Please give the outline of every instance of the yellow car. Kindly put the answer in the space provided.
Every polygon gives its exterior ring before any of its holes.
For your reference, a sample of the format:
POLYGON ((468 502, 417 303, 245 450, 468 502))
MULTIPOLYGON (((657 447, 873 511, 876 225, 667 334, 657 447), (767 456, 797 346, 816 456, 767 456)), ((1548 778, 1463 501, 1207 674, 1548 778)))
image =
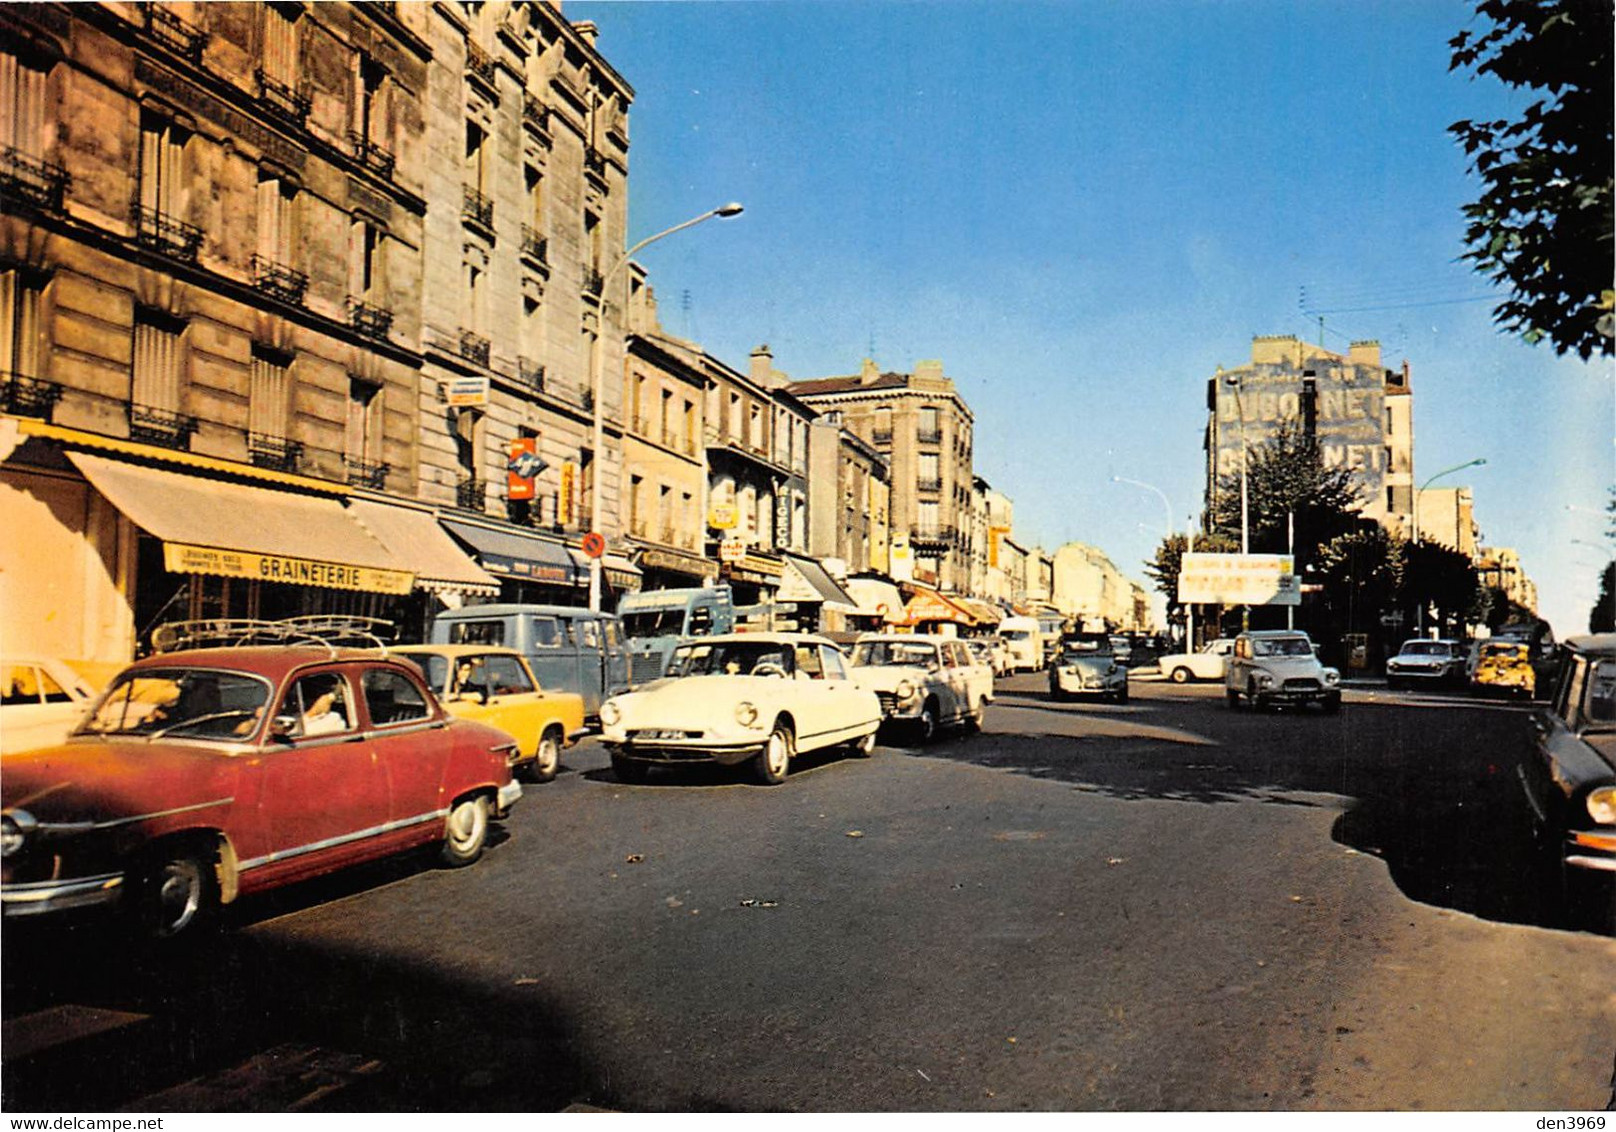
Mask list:
POLYGON ((1531 699, 1535 691, 1535 674, 1530 661, 1530 649, 1526 643, 1510 641, 1490 641, 1480 644, 1474 673, 1471 678, 1471 690, 1484 693, 1500 692, 1531 699))
POLYGON ((524 771, 531 782, 548 782, 556 776, 562 749, 575 743, 583 732, 584 700, 578 693, 542 690, 523 656, 513 650, 486 646, 441 644, 391 647, 388 654, 408 659, 423 671, 426 681, 451 715, 490 725, 508 733, 519 742, 518 771, 524 771))

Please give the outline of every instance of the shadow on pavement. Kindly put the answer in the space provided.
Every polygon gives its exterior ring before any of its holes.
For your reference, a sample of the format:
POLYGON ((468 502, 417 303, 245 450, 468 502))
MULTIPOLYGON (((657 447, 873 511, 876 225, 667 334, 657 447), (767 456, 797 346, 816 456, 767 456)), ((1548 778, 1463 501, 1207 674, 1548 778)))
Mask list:
MULTIPOLYGON (((385 1111, 556 1111, 579 1101, 611 1107, 573 1043, 574 1025, 539 980, 517 979, 498 991, 457 970, 452 956, 406 957, 309 943, 283 931, 241 929, 241 924, 407 876, 412 866, 389 863, 282 890, 274 900, 249 901, 218 930, 179 945, 134 947, 106 919, 89 917, 71 924, 7 926, 1 967, 8 1021, 25 1012, 118 1017, 124 1025, 36 1048, 7 1050, 0 1100, 8 1111, 385 1111)), ((433 923, 421 922, 420 935, 430 939, 433 923)))
MULTIPOLYGON (((1317 795, 1336 795, 1348 800, 1331 833, 1337 842, 1382 859, 1400 890, 1413 900, 1498 921, 1559 928, 1569 925, 1556 882, 1546 879, 1515 772, 1532 741, 1529 714, 1454 707, 1348 703, 1337 716, 1311 710, 1230 712, 1219 700, 1201 699, 1178 704, 1170 722, 1216 741, 1214 746, 1190 747, 1144 735, 988 733, 981 738, 940 742, 916 753, 1069 783, 1077 790, 1125 800, 1157 799, 1203 804, 1250 802, 1307 806, 1324 804, 1317 795)), ((1072 707, 1052 704, 1040 696, 1009 694, 999 700, 1019 708, 1064 713, 1072 707)), ((1115 722, 1127 722, 1129 707, 1105 712, 1115 722)))

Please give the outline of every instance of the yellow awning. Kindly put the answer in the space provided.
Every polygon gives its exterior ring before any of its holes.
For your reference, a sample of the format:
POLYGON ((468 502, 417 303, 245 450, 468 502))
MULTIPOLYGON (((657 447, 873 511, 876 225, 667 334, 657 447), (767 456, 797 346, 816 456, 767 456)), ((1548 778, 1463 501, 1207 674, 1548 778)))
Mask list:
POLYGON ((163 541, 166 567, 170 570, 378 593, 409 593, 415 576, 385 547, 353 520, 338 499, 303 495, 211 479, 124 462, 85 452, 68 452, 68 457, 95 489, 141 529, 163 541))

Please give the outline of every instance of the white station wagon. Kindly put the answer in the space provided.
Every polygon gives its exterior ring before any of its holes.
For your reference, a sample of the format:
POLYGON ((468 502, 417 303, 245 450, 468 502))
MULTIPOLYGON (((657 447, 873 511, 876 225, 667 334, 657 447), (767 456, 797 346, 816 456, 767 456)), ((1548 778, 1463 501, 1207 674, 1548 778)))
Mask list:
POLYGON ((623 783, 643 782, 648 767, 709 763, 728 765, 750 762, 757 780, 769 786, 784 781, 795 754, 846 745, 857 756, 871 755, 882 716, 876 695, 861 689, 849 679, 842 654, 832 642, 816 635, 791 633, 747 633, 686 640, 675 649, 665 677, 604 702, 601 708, 602 739, 609 749, 613 770, 623 783))
POLYGON ((858 639, 852 653, 852 679, 878 696, 885 720, 896 726, 907 725, 920 743, 928 742, 944 725, 956 725, 973 731, 981 726, 985 705, 994 698, 994 674, 991 666, 978 662, 962 640, 929 635, 907 634, 865 634, 858 639))

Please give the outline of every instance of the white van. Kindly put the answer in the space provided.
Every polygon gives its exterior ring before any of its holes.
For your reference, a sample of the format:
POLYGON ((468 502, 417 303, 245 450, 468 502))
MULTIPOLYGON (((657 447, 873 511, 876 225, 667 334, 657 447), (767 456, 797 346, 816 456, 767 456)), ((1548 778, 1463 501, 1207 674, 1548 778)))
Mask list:
POLYGON ((1010 670, 1015 672, 1040 670, 1044 665, 1043 636, 1038 618, 1012 615, 1001 620, 998 627, 998 635, 1004 640, 1010 655, 1010 670))

